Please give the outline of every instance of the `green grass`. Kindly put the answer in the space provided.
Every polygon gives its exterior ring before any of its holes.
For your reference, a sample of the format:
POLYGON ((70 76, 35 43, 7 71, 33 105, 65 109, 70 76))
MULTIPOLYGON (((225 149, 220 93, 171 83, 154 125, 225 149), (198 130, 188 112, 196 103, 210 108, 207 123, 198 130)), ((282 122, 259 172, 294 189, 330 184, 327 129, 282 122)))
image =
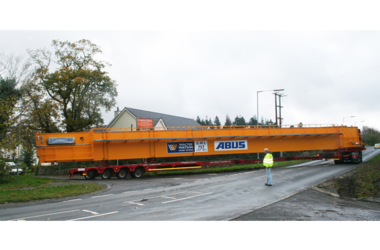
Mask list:
POLYGON ((356 168, 354 172, 351 176, 345 177, 337 180, 337 189, 339 194, 344 197, 361 198, 372 198, 376 196, 379 197, 380 191, 374 183, 380 181, 380 155, 378 155, 369 161, 356 168))
POLYGON ((17 189, 13 190, 5 189, 0 189, 0 204, 12 202, 20 202, 36 200, 52 198, 61 198, 69 196, 73 196, 78 195, 95 192, 103 189, 103 186, 99 185, 89 184, 79 184, 74 185, 50 186, 39 187, 23 190, 17 189))
POLYGON ((60 198, 90 193, 104 189, 103 185, 87 184, 76 184, 68 185, 50 186, 46 186, 47 184, 54 183, 65 182, 62 180, 57 180, 46 178, 41 178, 32 176, 24 175, 20 175, 18 176, 10 176, 10 179, 6 182, 0 184, 0 204, 11 202, 19 202, 52 198, 60 198))
MULTIPOLYGON (((263 164, 262 163, 258 163, 256 164, 241 165, 237 165, 222 167, 197 169, 185 170, 173 170, 159 171, 151 173, 151 172, 146 173, 146 175, 175 175, 192 174, 211 173, 226 172, 230 172, 244 170, 251 170, 256 169, 263 168, 263 164)), ((309 161, 310 160, 292 160, 294 161, 290 161, 274 162, 273 168, 279 167, 283 167, 298 164, 309 161)))
POLYGON ((63 182, 62 180, 58 180, 46 178, 41 178, 33 176, 27 175, 21 175, 15 176, 17 175, 12 175, 8 181, 3 183, 0 183, 0 190, 5 189, 23 188, 28 187, 33 187, 40 186, 46 184, 54 183, 59 182, 63 182))

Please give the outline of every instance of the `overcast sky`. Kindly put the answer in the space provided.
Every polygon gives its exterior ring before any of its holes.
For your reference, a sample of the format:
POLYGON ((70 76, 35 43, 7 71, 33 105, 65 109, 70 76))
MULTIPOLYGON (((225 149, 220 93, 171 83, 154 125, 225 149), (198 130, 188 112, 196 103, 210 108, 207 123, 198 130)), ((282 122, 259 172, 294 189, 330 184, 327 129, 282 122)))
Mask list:
MULTIPOLYGON (((379 109, 380 75, 380 19, 378 1, 368 0, 355 1, 337 0, 306 1, 302 0, 268 0, 264 1, 244 0, 198 0, 186 1, 170 0, 118 1, 74 0, 58 1, 40 0, 26 1, 14 0, 1 3, 0 28, 0 51, 26 55, 26 49, 51 48, 52 39, 75 42, 81 39, 89 39, 103 50, 102 58, 113 65, 108 70, 110 77, 118 83, 117 107, 128 107, 192 118, 219 117, 223 124, 227 113, 233 120, 238 114, 248 119, 257 113, 257 91, 275 89, 285 89, 282 114, 285 124, 342 124, 344 117, 356 116, 344 119, 346 125, 370 126, 380 129, 379 109)), ((286 232, 295 229, 303 246, 315 237, 309 232, 319 227, 313 224, 301 232, 292 224, 261 224, 257 227, 250 225, 245 230, 223 226, 198 222, 196 227, 181 227, 181 233, 191 228, 203 232, 197 236, 197 244, 215 247, 215 240, 229 234, 221 241, 224 247, 247 248, 245 232, 259 233, 260 238, 280 247, 290 239, 286 232), (273 242, 270 237, 260 233, 267 229, 280 231, 278 242, 273 242), (231 244, 226 244, 226 239, 231 239, 231 244)), ((271 92, 259 93, 260 117, 275 120, 274 97, 271 92)), ((21 228, 15 224, 8 232, 20 232, 27 237, 34 228, 34 224, 21 228)), ((334 225, 335 230, 345 236, 350 235, 350 227, 334 225)), ((113 112, 103 113, 104 122, 108 124, 113 117, 113 112)), ((64 225, 60 225, 52 230, 42 232, 55 236, 64 225)), ((146 224, 140 223, 128 228, 145 230, 146 224)), ((342 243, 328 238, 330 245, 342 243)), ((162 230, 162 224, 158 224, 157 230, 162 230)), ((183 239, 177 235, 171 239, 183 239)), ((166 223, 167 229, 175 233, 166 223)), ((177 241, 181 247, 184 241, 177 241)), ((80 241, 76 245, 88 242, 80 241)), ((326 244, 326 239, 320 243, 326 244)), ((152 236, 156 245, 157 240, 152 236)))
MULTIPOLYGON (((243 117, 247 120, 257 114, 257 91, 283 88, 282 109, 283 124, 342 124, 349 125, 368 126, 380 129, 379 109, 380 75, 380 31, 356 30, 326 30, 239 30, 205 30, 201 27, 185 31, 177 28, 171 31, 163 30, 119 30, 99 31, 91 25, 89 31, 43 30, 21 30, 24 24, 13 29, 0 31, 0 51, 28 56, 25 49, 51 48, 52 39, 75 42, 81 39, 88 39, 101 47, 103 54, 97 57, 113 65, 107 69, 110 77, 116 81, 118 90, 117 105, 120 109, 128 107, 191 118, 219 117, 223 124, 228 114, 232 120, 238 115, 243 117)), ((259 93, 259 117, 275 120, 275 107, 273 91, 259 93)), ((107 125, 113 117, 113 112, 103 112, 103 118, 107 125)))

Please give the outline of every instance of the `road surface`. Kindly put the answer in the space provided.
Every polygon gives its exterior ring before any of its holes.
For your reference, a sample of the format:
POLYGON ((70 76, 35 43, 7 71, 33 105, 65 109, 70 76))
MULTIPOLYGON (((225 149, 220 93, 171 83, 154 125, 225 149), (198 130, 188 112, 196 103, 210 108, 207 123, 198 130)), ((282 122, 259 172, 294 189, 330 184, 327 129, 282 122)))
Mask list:
MULTIPOLYGON (((28 203, 15 207, 0 207, 0 220, 50 221, 224 221, 233 219, 250 212, 288 198, 312 186, 331 178, 342 174, 354 168, 358 164, 342 164, 336 165, 331 161, 324 161, 320 160, 282 168, 276 168, 272 170, 273 186, 269 187, 265 186, 266 178, 265 170, 245 171, 230 173, 190 175, 163 177, 148 177, 140 179, 127 179, 95 180, 94 182, 105 183, 112 187, 105 192, 87 195, 51 202, 43 202, 39 204, 28 203)), ((364 162, 380 152, 371 147, 362 153, 364 162)), ((74 181, 83 182, 82 178, 74 181)))

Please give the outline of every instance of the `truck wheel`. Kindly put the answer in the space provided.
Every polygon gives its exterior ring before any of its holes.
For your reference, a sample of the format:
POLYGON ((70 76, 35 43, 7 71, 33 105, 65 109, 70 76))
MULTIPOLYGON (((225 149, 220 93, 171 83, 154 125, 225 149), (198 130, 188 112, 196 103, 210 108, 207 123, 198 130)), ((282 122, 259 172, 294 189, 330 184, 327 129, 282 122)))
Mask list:
POLYGON ((103 180, 104 179, 110 179, 111 177, 111 171, 109 169, 107 169, 105 170, 104 171, 101 175, 103 180))
POLYGON ((342 164, 342 161, 338 160, 334 160, 334 162, 337 166, 337 164, 342 164))
POLYGON ((140 168, 136 168, 134 172, 132 172, 131 176, 134 178, 141 178, 143 174, 143 170, 140 168))
POLYGON ((126 178, 127 174, 127 170, 123 169, 121 169, 118 174, 118 178, 121 179, 122 179, 126 178))
POLYGON ((91 170, 87 172, 85 176, 85 179, 94 179, 96 176, 96 174, 94 170, 91 170))

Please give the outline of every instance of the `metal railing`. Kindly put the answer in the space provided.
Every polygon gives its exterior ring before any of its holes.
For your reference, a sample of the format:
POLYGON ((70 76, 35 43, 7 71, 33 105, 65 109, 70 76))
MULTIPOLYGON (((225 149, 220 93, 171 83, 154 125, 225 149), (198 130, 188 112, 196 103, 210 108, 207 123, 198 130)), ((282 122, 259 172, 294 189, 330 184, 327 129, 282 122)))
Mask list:
POLYGON ((93 133, 103 133, 126 132, 138 132, 140 133, 149 131, 160 132, 187 131, 194 131, 217 130, 246 130, 269 129, 274 129, 272 130, 281 129, 308 129, 313 128, 311 129, 326 128, 339 128, 348 127, 343 125, 329 124, 298 124, 296 125, 280 125, 282 126, 276 125, 242 125, 220 126, 188 126, 166 127, 162 127, 140 128, 133 127, 119 128, 96 128, 92 129, 93 133))

